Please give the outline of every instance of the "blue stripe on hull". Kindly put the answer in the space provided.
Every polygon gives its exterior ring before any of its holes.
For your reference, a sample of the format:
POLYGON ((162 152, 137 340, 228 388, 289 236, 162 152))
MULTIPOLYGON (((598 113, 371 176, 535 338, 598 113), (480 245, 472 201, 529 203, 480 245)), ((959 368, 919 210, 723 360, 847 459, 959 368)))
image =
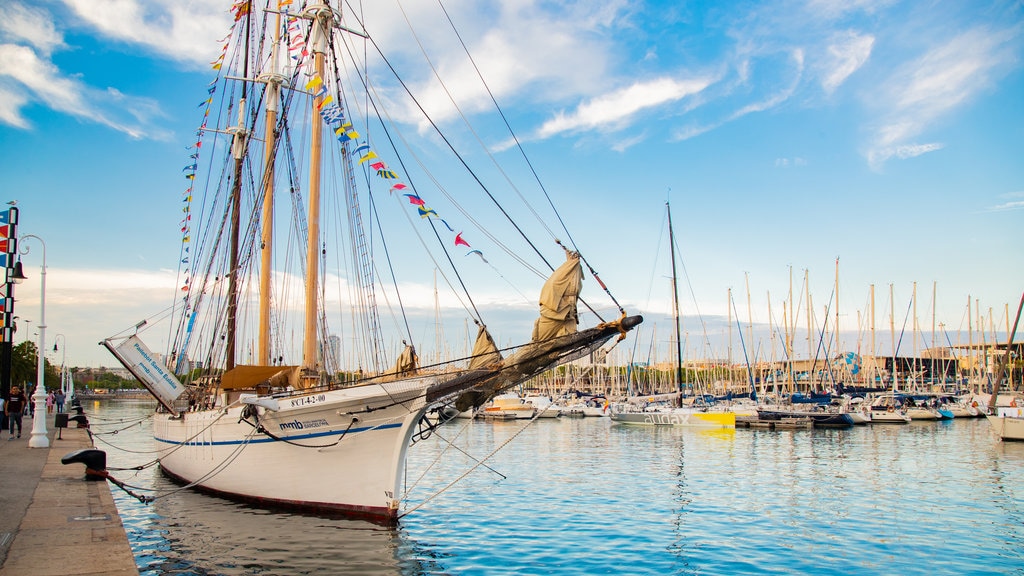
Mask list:
POLYGON ((401 427, 402 423, 393 423, 384 425, 326 432, 322 432, 299 435, 289 436, 280 440, 272 438, 262 437, 245 440, 220 441, 210 442, 180 442, 153 436, 155 441, 174 445, 197 446, 220 446, 248 444, 254 444, 276 442, 284 440, 291 441, 328 437, 335 437, 344 434, 349 434, 374 430, 381 430, 401 427))

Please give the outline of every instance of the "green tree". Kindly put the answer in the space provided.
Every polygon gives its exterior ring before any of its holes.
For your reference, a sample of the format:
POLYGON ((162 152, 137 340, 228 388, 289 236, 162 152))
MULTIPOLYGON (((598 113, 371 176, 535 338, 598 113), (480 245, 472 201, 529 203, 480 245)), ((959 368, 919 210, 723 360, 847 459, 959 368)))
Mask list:
MULTIPOLYGON (((12 362, 11 379, 12 385, 16 384, 23 387, 28 383, 34 386, 38 376, 38 356, 36 343, 29 341, 25 341, 12 348, 12 362)), ((56 368, 44 356, 44 369, 45 385, 48 390, 53 390, 59 387, 60 383, 59 375, 56 368)))

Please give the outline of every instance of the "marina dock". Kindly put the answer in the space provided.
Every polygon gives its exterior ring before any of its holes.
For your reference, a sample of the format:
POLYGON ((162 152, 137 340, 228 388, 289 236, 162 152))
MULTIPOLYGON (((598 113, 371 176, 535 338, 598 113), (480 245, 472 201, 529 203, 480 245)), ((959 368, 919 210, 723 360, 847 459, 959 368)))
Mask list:
POLYGON ((107 481, 85 481, 85 467, 81 464, 62 464, 61 458, 76 450, 93 447, 88 430, 73 427, 55 430, 53 415, 49 415, 47 428, 50 448, 28 448, 33 419, 26 417, 22 437, 11 441, 6 430, 0 437, 0 481, 3 485, 0 498, 0 576, 135 575, 139 572, 107 481))

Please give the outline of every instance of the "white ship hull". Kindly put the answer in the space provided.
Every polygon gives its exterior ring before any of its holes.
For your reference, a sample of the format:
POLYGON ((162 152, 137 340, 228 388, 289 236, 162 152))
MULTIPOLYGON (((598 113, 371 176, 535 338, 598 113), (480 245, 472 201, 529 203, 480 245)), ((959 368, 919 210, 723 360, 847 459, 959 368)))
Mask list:
POLYGON ((155 414, 154 437, 164 448, 160 462, 165 474, 199 489, 259 503, 312 510, 336 511, 376 518, 395 519, 400 498, 399 483, 403 474, 407 447, 426 406, 423 392, 433 379, 417 379, 401 383, 401 389, 390 389, 388 397, 378 385, 321 392, 281 399, 278 412, 256 407, 262 432, 249 423, 257 421, 250 413, 246 421, 240 421, 247 406, 237 405, 226 410, 186 412, 178 419, 166 413, 155 414))
POLYGON ((999 407, 997 410, 997 415, 988 415, 987 418, 993 432, 1002 440, 1009 440, 1024 441, 1024 408, 1016 407, 999 407))

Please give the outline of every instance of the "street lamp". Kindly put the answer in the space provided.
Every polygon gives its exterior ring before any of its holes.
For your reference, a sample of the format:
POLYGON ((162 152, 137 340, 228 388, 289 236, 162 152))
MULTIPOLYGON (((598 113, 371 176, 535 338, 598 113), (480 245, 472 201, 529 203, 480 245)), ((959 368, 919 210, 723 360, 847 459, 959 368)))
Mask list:
MULTIPOLYGON (((45 362, 45 309, 46 249, 45 242, 38 236, 29 234, 21 237, 22 240, 34 239, 39 242, 42 247, 42 262, 40 282, 41 287, 39 333, 37 376, 36 388, 33 397, 35 412, 29 445, 30 448, 49 448, 49 441, 47 436, 46 419, 45 362)), ((18 261, 15 268, 15 277, 25 278, 18 261)), ((28 246, 19 246, 19 252, 24 255, 30 252, 28 246)))
POLYGON ((65 389, 66 385, 65 378, 66 344, 66 338, 64 334, 60 333, 54 336, 54 341, 53 352, 61 351, 62 357, 60 367, 60 376, 59 389, 69 401, 71 395, 70 390, 65 389), (57 342, 58 338, 62 340, 64 344, 63 348, 58 348, 57 342))
POLYGON ((66 357, 66 352, 65 348, 58 347, 57 340, 59 339, 63 341, 66 348, 66 338, 64 334, 58 333, 54 338, 54 344, 52 350, 55 353, 61 350, 62 354, 62 360, 61 365, 63 368, 66 357))

